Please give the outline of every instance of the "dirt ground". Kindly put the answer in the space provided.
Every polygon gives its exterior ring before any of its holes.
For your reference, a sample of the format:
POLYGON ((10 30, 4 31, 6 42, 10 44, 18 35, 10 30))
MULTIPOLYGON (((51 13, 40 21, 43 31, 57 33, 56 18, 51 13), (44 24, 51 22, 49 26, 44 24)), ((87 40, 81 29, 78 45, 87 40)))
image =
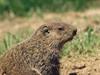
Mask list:
MULTIPOLYGON (((29 27, 33 28, 33 30, 37 29, 38 27, 46 22, 55 21, 60 21, 60 20, 73 25, 77 27, 78 31, 78 33, 85 31, 85 30, 89 25, 94 27, 92 28, 94 28, 96 33, 99 34, 100 34, 100 9, 92 9, 94 10, 89 10, 82 12, 69 12, 61 14, 60 12, 60 14, 48 13, 43 14, 43 16, 41 17, 34 15, 33 14, 32 18, 22 18, 16 17, 18 18, 11 16, 13 17, 7 18, 4 20, 1 19, 0 22, 0 38, 1 40, 4 36, 6 32, 15 32, 19 30, 19 29, 23 29, 23 27, 29 27)), ((86 56, 87 57, 83 56, 77 57, 73 57, 67 58, 69 57, 64 57, 61 61, 61 65, 60 69, 61 75, 100 75, 100 60, 99 55, 100 57, 99 52, 98 54, 92 57, 86 56)))
POLYGON ((84 57, 86 56, 82 57, 72 57, 70 58, 66 57, 61 60, 61 64, 62 62, 60 69, 61 67, 60 73, 61 71, 61 75, 100 75, 100 57, 99 59, 100 56, 88 57, 84 57))

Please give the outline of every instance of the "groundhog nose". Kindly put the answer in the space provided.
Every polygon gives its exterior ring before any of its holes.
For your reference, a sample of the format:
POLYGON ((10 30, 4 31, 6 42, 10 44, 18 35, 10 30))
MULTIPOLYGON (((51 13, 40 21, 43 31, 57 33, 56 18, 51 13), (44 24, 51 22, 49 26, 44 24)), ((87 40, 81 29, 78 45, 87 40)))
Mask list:
POLYGON ((77 29, 74 29, 72 35, 73 33, 73 36, 77 34, 77 29))

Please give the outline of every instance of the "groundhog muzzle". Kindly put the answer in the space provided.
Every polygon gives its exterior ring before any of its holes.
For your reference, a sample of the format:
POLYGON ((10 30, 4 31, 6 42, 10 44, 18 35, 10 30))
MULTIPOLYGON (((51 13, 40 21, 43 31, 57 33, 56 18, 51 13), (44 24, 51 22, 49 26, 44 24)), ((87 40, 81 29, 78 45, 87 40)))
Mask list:
POLYGON ((61 50, 64 44, 68 41, 72 40, 73 38, 76 34, 77 30, 74 26, 61 22, 51 22, 53 23, 48 23, 43 25, 38 28, 32 36, 30 36, 30 38, 18 44, 5 52, 0 58, 0 75, 59 75, 59 53, 61 50))

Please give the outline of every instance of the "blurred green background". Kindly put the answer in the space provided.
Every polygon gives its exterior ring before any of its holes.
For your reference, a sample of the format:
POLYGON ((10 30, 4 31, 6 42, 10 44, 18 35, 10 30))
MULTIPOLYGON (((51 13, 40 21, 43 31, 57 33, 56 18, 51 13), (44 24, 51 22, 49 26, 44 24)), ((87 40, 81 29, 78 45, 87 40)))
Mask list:
POLYGON ((11 12, 15 14, 16 15, 20 16, 24 16, 30 13, 30 14, 34 12, 64 12, 70 10, 77 11, 84 10, 92 6, 98 6, 99 8, 100 1, 98 0, 0 0, 0 14, 2 14, 2 15, 6 13, 10 14, 9 13, 11 12))

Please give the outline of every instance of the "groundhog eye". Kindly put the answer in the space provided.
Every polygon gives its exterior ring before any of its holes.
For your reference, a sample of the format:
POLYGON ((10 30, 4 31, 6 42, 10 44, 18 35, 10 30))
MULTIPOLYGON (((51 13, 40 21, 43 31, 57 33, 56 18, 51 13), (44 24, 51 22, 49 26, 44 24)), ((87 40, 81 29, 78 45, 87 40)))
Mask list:
POLYGON ((62 27, 58 28, 59 31, 63 31, 64 29, 64 27, 62 27))

